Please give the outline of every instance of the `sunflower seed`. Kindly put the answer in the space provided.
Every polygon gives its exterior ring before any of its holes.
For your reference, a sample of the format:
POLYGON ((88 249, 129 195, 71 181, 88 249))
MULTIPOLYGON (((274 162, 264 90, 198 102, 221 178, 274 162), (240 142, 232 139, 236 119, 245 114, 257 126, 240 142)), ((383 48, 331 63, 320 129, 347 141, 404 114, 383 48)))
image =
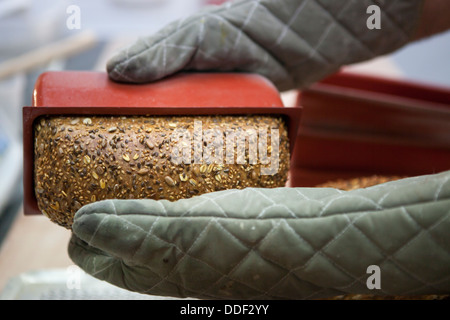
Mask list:
POLYGON ((148 148, 153 149, 154 147, 154 143, 153 145, 152 141, 148 140, 146 140, 146 144, 148 148))
POLYGON ((136 172, 140 175, 145 175, 150 171, 146 168, 143 168, 138 171, 136 172))
POLYGON ((175 182, 171 177, 167 176, 165 178, 165 183, 166 181, 167 185, 171 186, 175 186, 175 182))

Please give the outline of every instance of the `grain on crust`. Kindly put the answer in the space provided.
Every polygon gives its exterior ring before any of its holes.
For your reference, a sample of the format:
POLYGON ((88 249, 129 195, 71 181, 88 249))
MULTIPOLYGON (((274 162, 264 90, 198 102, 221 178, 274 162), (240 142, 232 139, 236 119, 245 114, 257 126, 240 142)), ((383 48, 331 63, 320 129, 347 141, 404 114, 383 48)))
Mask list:
MULTIPOLYGON (((289 144, 286 125, 281 117, 253 115, 251 116, 174 116, 170 117, 154 116, 135 116, 129 117, 109 116, 76 117, 64 116, 42 117, 35 122, 34 169, 35 189, 38 205, 42 213, 58 224, 70 229, 74 213, 86 204, 105 199, 164 199, 172 201, 215 191, 251 187, 271 188, 285 186, 289 168, 289 144), (213 134, 208 140, 207 135, 215 132, 224 133, 228 130, 255 130, 267 128, 267 150, 266 159, 259 157, 257 163, 252 164, 249 158, 249 152, 245 153, 244 163, 237 163, 237 143, 234 147, 236 157, 233 163, 228 164, 226 160, 226 140, 222 139, 223 161, 219 162, 214 157, 217 144, 213 134), (266 161, 272 155, 270 133, 272 128, 279 131, 279 164, 277 172, 273 175, 261 175, 262 166, 267 168, 266 161), (174 145, 187 142, 191 143, 187 150, 191 150, 191 162, 187 164, 180 160, 178 164, 172 158, 174 145), (191 140, 174 141, 171 137, 177 128, 186 130, 192 134, 191 140), (203 137, 195 137, 194 121, 201 121, 203 137), (196 161, 194 150, 213 150, 209 153, 203 152, 201 161, 196 161)), ((249 139, 246 144, 248 152, 249 139)))

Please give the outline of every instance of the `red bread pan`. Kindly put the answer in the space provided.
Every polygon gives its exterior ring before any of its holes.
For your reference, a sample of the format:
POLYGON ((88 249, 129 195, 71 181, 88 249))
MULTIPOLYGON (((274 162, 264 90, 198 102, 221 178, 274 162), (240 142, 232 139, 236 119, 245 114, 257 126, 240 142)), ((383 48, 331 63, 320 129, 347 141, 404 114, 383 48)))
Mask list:
POLYGON ((330 180, 351 178, 372 175, 388 175, 411 176, 440 172, 450 169, 450 88, 438 87, 428 84, 342 72, 331 76, 303 91, 299 92, 297 104, 303 107, 302 117, 291 165, 290 186, 314 186, 330 180))
POLYGON ((301 116, 301 107, 285 108, 277 90, 269 81, 259 75, 240 73, 183 73, 149 84, 136 85, 116 83, 108 79, 107 73, 97 72, 84 72, 64 71, 43 73, 36 81, 33 97, 32 106, 23 107, 24 182, 24 213, 28 215, 40 213, 34 191, 34 176, 33 172, 34 152, 34 122, 38 117, 46 115, 180 115, 250 115, 261 114, 283 116, 287 124, 292 154, 301 116))

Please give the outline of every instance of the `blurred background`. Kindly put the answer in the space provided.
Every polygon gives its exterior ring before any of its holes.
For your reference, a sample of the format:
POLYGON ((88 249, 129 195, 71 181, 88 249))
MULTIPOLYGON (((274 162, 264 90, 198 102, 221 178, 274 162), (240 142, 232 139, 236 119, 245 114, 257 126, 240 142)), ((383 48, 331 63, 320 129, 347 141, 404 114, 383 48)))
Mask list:
POLYGON ((30 105, 35 81, 41 73, 50 70, 95 70, 104 71, 106 61, 116 49, 131 43, 141 36, 150 35, 170 22, 193 13, 211 1, 201 0, 101 0, 94 1, 82 0, 75 1, 26 0, 0 0, 0 156, 0 241, 4 238, 11 222, 20 207, 21 200, 22 140, 22 106, 30 105), (79 8, 79 26, 73 18, 73 4, 79 8))
MULTIPOLYGON (((0 292, 10 278, 32 269, 50 266, 59 267, 70 264, 64 249, 69 233, 57 226, 47 241, 37 227, 39 223, 51 224, 43 219, 38 221, 31 217, 24 217, 21 210, 22 202, 22 107, 30 105, 35 81, 42 72, 49 70, 105 70, 105 63, 115 50, 133 42, 137 37, 150 35, 172 21, 196 12, 204 6, 224 2, 219 0, 99 0, 94 1, 82 0, 73 1, 27 0, 0 0, 0 221, 0 292), (26 234, 31 243, 36 236, 41 241, 56 243, 61 239, 63 243, 56 247, 56 253, 48 253, 54 260, 46 260, 45 253, 33 253, 34 249, 30 246, 26 252, 26 234), (79 26, 71 17, 79 7, 79 26)), ((448 32, 408 46, 390 55, 349 67, 355 71, 382 75, 388 77, 398 77, 439 86, 450 87, 450 34, 448 32)), ((281 94, 287 105, 293 102, 292 91, 281 94)))

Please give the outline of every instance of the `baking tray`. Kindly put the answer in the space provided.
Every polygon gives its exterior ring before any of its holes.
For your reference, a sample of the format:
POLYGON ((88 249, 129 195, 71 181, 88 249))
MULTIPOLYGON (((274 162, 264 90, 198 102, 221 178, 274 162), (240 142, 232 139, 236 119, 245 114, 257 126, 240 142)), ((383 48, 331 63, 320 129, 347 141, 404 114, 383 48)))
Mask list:
POLYGON ((152 115, 156 116, 211 115, 274 115, 283 117, 287 125, 291 155, 293 151, 302 111, 301 107, 288 108, 283 105, 280 95, 272 83, 261 76, 243 73, 182 73, 163 80, 148 84, 134 85, 117 83, 109 80, 105 72, 64 71, 43 73, 36 82, 33 97, 32 106, 23 107, 24 187, 24 215, 40 214, 34 191, 34 123, 40 116, 59 115, 89 116, 96 115, 152 115))
POLYGON ((312 186, 336 179, 346 179, 372 175, 384 175, 411 176, 436 173, 450 169, 450 88, 436 86, 431 84, 372 76, 348 72, 340 72, 325 79, 298 93, 297 104, 304 108, 291 164, 290 179, 290 186, 312 186))

